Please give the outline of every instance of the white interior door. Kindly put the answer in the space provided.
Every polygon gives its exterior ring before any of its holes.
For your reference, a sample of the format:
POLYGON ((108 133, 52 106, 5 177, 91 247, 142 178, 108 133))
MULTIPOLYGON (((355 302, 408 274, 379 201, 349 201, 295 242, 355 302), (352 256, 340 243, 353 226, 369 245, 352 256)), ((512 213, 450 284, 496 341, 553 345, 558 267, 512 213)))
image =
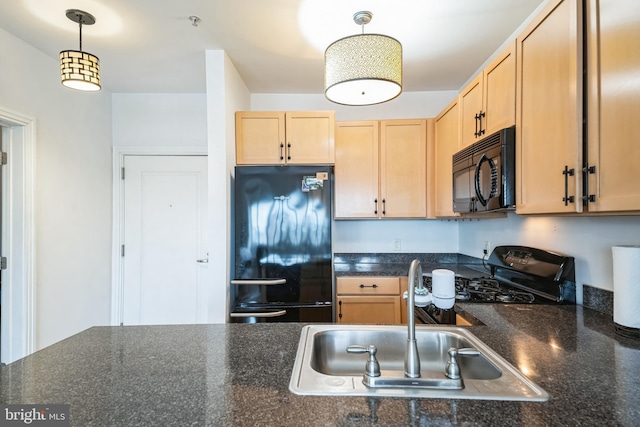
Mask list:
POLYGON ((206 321, 206 277, 208 260, 205 225, 207 217, 207 156, 134 156, 124 157, 124 199, 123 316, 122 322, 126 325, 173 324, 202 323, 206 321))

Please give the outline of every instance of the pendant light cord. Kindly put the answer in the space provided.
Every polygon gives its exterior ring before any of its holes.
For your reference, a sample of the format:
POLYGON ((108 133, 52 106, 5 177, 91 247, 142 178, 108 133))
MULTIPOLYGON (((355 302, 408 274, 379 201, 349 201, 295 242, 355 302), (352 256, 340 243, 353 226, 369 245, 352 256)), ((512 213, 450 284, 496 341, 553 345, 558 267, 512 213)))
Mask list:
POLYGON ((79 25, 79 51, 82 51, 82 22, 83 20, 81 16, 80 16, 78 21, 79 25))

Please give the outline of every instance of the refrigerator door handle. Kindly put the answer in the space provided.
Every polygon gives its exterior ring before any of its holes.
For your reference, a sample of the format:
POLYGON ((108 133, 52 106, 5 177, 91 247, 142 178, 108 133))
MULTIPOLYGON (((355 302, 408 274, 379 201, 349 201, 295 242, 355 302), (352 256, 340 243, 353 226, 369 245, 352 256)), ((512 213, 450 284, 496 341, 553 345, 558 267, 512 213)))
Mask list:
POLYGON ((279 310, 281 311, 269 312, 244 312, 230 313, 230 317, 277 317, 285 315, 287 313, 286 310, 279 310))
POLYGON ((286 279, 235 279, 230 281, 232 285, 277 285, 286 284, 286 279))

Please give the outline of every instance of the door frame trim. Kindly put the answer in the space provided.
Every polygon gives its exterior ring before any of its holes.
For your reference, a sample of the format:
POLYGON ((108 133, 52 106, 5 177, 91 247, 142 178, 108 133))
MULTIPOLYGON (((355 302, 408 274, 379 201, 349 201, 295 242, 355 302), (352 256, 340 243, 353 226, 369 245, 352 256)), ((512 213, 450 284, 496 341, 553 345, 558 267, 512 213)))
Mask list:
POLYGON ((112 182, 113 196, 112 200, 113 212, 112 237, 112 281, 111 304, 111 325, 115 326, 123 324, 123 285, 123 259, 121 255, 121 247, 123 243, 124 227, 124 182, 121 178, 121 171, 124 166, 125 156, 153 156, 208 155, 208 147, 124 147, 114 146, 113 151, 113 164, 112 182))
POLYGON ((35 221, 36 127, 36 122, 34 118, 4 107, 0 106, 0 124, 9 129, 4 135, 9 135, 8 140, 4 141, 12 158, 18 158, 18 163, 9 159, 9 165, 5 173, 6 180, 3 184, 9 193, 5 196, 6 206, 2 207, 5 220, 2 246, 8 248, 8 268, 2 272, 3 278, 6 283, 2 293, 2 314, 1 351, 0 360, 6 364, 35 352, 36 332, 36 299, 35 276, 36 254, 35 221))

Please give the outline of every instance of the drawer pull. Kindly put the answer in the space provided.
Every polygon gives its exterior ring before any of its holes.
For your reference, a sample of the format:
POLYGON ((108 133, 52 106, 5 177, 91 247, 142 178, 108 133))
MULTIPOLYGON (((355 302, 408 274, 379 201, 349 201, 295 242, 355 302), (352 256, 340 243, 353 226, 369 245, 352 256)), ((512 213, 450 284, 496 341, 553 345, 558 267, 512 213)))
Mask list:
POLYGON ((365 288, 369 287, 372 288, 376 288, 379 286, 376 284, 368 285, 360 284, 359 287, 361 288, 365 288))

